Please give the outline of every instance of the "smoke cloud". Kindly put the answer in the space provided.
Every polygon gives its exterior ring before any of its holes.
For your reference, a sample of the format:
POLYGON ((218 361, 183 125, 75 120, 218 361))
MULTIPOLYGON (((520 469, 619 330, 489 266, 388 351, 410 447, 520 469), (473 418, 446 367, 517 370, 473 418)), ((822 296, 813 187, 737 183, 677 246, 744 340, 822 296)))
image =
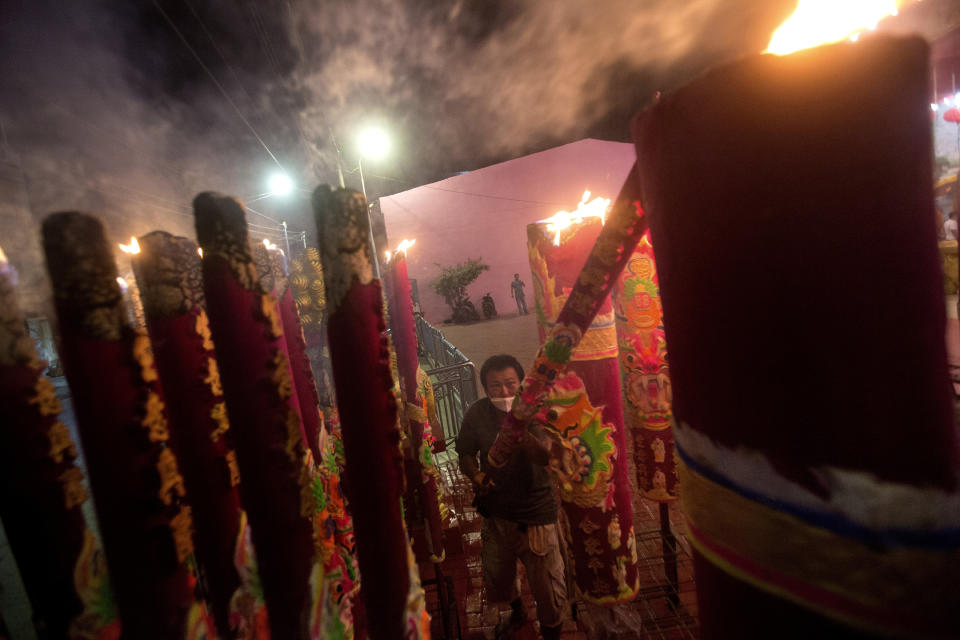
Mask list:
POLYGON ((307 95, 304 120, 319 140, 329 138, 324 128, 350 132, 367 119, 384 121, 402 140, 406 166, 431 166, 440 174, 474 168, 488 162, 588 136, 625 139, 630 116, 647 102, 654 91, 673 86, 714 61, 764 49, 772 29, 793 9, 792 1, 760 2, 707 0, 667 1, 608 0, 604 3, 460 0, 450 3, 363 1, 326 3, 322 9, 305 3, 295 6, 291 21, 300 60, 293 77, 307 95))
MULTIPOLYGON (((231 96, 227 100, 153 5, 123 7, 107 2, 64 3, 16 0, 5 5, 0 35, 0 119, 5 133, 4 157, 22 178, 29 207, 38 218, 53 210, 84 209, 104 215, 111 235, 121 240, 159 228, 190 236, 194 235, 190 203, 197 191, 214 189, 250 199, 263 192, 267 173, 278 167, 240 118, 246 118, 291 172, 303 165, 305 152, 290 132, 294 126, 267 122, 266 117, 276 108, 269 98, 271 82, 240 68, 231 76, 190 14, 177 14, 174 18, 231 96)), ((272 217, 291 217, 301 212, 277 210, 273 202, 254 207, 272 217)), ((268 234, 276 234, 277 223, 253 215, 250 220, 268 234)), ((304 207, 295 227, 302 228, 306 217, 304 207)), ((221 34, 222 48, 230 44, 221 34)))

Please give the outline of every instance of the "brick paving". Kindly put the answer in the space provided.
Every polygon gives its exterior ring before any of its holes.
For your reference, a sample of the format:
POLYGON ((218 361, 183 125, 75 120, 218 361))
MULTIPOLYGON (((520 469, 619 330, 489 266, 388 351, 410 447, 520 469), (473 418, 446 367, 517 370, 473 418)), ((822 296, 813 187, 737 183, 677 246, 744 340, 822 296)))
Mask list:
MULTIPOLYGON (((668 640, 698 637, 696 625, 696 602, 689 545, 678 530, 683 517, 676 505, 671 505, 670 518, 678 539, 678 589, 663 589, 666 584, 657 505, 642 502, 635 517, 641 573, 641 592, 635 601, 625 606, 642 623, 619 637, 668 640), (676 596, 679 606, 673 609, 667 596, 667 590, 676 596)), ((480 560, 480 517, 471 505, 473 497, 469 481, 460 474, 453 458, 442 454, 439 465, 448 505, 454 513, 454 526, 446 531, 447 557, 441 569, 452 581, 457 605, 462 639, 467 640, 494 640, 495 626, 510 615, 509 604, 488 602, 483 584, 480 560)), ((523 568, 520 564, 522 596, 527 609, 528 623, 510 635, 510 640, 536 640, 539 636, 534 601, 523 575, 523 568)), ((564 626, 563 640, 585 640, 589 637, 582 614, 579 620, 568 619, 564 626)), ((427 589, 429 605, 433 614, 439 613, 436 590, 432 586, 427 589)), ((439 615, 433 615, 433 638, 444 638, 439 615)), ((425 579, 433 575, 433 568, 421 566, 421 574, 425 579)))

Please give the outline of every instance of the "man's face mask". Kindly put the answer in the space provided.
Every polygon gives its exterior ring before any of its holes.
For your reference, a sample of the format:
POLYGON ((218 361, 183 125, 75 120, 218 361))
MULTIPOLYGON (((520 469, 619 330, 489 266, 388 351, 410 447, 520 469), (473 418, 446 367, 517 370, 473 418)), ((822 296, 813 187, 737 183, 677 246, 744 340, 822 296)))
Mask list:
POLYGON ((487 395, 497 408, 508 413, 512 404, 513 398, 520 386, 520 378, 517 371, 511 366, 501 370, 489 371, 485 377, 484 384, 484 389, 487 395))

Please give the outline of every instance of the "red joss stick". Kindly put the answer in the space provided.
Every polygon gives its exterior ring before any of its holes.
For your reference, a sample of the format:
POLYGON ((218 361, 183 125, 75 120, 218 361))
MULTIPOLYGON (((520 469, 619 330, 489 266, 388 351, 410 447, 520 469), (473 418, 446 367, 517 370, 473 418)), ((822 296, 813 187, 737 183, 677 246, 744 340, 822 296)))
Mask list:
POLYGON ((624 400, 624 420, 632 440, 636 480, 639 491, 645 498, 661 503, 677 501, 679 489, 672 427, 671 389, 662 311, 654 253, 648 232, 641 239, 619 279, 613 295, 616 307, 616 323, 624 400))
POLYGON ((250 521, 252 537, 273 639, 308 637, 311 571, 314 564, 312 478, 307 464, 298 405, 293 400, 294 389, 276 300, 262 286, 249 247, 244 208, 233 198, 209 192, 196 196, 194 206, 198 239, 203 250, 203 286, 221 379, 241 476, 240 494, 250 521))
POLYGON ((322 422, 316 385, 308 356, 297 309, 289 284, 289 278, 285 270, 283 257, 278 250, 259 244, 253 246, 254 257, 264 288, 275 295, 283 329, 285 344, 291 367, 291 373, 302 421, 304 438, 314 461, 319 463, 321 454, 319 447, 320 431, 322 422))
POLYGON ((169 403, 171 445, 178 457, 193 509, 198 563, 206 580, 213 612, 220 636, 228 639, 238 634, 237 626, 256 626, 258 617, 265 620, 266 612, 262 605, 257 607, 249 584, 243 586, 234 559, 245 519, 237 490, 240 475, 223 397, 219 371, 210 332, 202 286, 201 263, 196 246, 191 240, 158 231, 139 238, 140 252, 131 256, 158 371, 169 403), (234 610, 231 623, 231 602, 240 603, 245 598, 238 590, 246 594, 246 610, 234 610))
MULTIPOLYGON (((560 443, 553 468, 562 478, 560 493, 563 508, 569 519, 574 563, 572 570, 584 599, 594 604, 609 605, 632 600, 639 587, 636 547, 627 463, 626 433, 624 427, 613 309, 608 295, 595 319, 572 354, 565 374, 557 376, 539 417, 553 438, 560 443)), ((587 218, 555 233, 547 221, 528 225, 528 250, 535 287, 540 334, 545 338, 580 273, 584 258, 598 237, 603 223, 597 218, 587 218)))
POLYGON ((401 513, 402 465, 397 418, 383 313, 381 282, 374 274, 366 200, 358 193, 346 190, 334 191, 323 185, 314 192, 313 204, 320 241, 327 298, 329 342, 345 455, 349 502, 354 519, 358 559, 362 578, 361 593, 366 605, 369 636, 374 640, 394 640, 412 636, 429 637, 429 618, 424 607, 423 594, 401 513))
POLYGON ((551 391, 558 376, 564 373, 572 353, 609 295, 618 275, 632 254, 634 248, 648 226, 639 203, 640 194, 635 165, 629 173, 620 193, 614 201, 605 225, 588 255, 585 263, 572 287, 571 291, 534 363, 521 385, 510 412, 505 419, 497 438, 487 455, 490 463, 497 467, 503 466, 508 460, 527 424, 536 414, 544 399, 551 391))
POLYGON ((781 56, 752 56, 715 69, 643 111, 633 125, 641 182, 657 257, 670 362, 683 505, 695 554, 696 584, 704 637, 947 637, 960 629, 960 511, 958 442, 947 375, 943 289, 934 225, 928 46, 920 39, 876 35, 781 56))
POLYGON ((390 305, 393 343, 396 351, 402 394, 406 404, 405 409, 409 430, 410 446, 415 473, 413 479, 426 526, 428 551, 432 562, 441 562, 444 556, 442 522, 437 487, 437 472, 428 443, 424 439, 424 431, 427 418, 418 381, 418 354, 411 288, 407 268, 405 251, 396 251, 389 264, 392 275, 392 287, 390 305))
POLYGON ((168 446, 169 432, 164 400, 148 337, 131 329, 126 320, 113 255, 100 222, 94 216, 73 212, 52 214, 43 221, 43 245, 52 282, 61 338, 62 357, 71 391, 114 592, 125 636, 148 639, 188 637, 206 622, 202 606, 195 600, 192 577, 186 565, 193 551, 191 512, 175 455, 168 446))
POLYGON ((35 344, 26 331, 24 320, 16 301, 15 273, 0 251, 0 517, 32 605, 34 625, 53 638, 106 638, 119 636, 119 622, 111 606, 98 609, 96 604, 113 602, 113 597, 99 545, 85 522, 81 507, 88 497, 83 485, 83 472, 76 464, 78 450, 65 423, 60 420, 61 405, 51 381, 42 374, 47 365, 38 359, 35 344))

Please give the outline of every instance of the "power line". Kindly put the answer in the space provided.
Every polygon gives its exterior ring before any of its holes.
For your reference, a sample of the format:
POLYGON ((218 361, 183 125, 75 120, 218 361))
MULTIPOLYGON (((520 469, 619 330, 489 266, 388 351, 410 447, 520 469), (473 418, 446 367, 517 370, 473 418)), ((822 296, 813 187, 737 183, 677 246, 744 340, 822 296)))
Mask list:
MULTIPOLYGON (((233 67, 229 62, 210 31, 201 17, 189 0, 183 0, 184 4, 188 7, 209 41, 215 51, 233 78, 236 84, 252 106, 257 103, 246 89, 233 67)), ((298 121, 295 117, 293 121, 303 141, 308 154, 312 149, 298 121)))
POLYGON ((178 212, 189 215, 190 208, 186 206, 160 196, 120 184, 108 176, 100 178, 114 188, 116 188, 131 192, 141 196, 161 202, 174 207, 169 210, 178 212))
MULTIPOLYGON (((283 76, 283 70, 271 38, 257 9, 255 1, 248 3, 249 10, 253 19, 255 32, 257 30, 258 40, 260 41, 261 49, 265 51, 267 57, 273 65, 278 78, 283 76)), ((294 112, 291 107, 292 121, 299 134, 302 141, 307 152, 310 153, 314 151, 301 126, 299 119, 299 114, 294 112)), ((325 116, 321 115, 321 120, 326 120, 325 116)))
MULTIPOLYGON (((250 104, 255 106, 256 102, 247 90, 222 50, 217 44, 215 39, 197 11, 189 0, 183 0, 201 27, 207 38, 217 54, 250 104)), ((299 114, 292 110, 292 121, 299 135, 305 150, 309 154, 317 154, 316 150, 308 139, 300 123, 299 114)), ((260 26, 268 47, 273 50, 272 42, 260 20, 260 26)), ((279 63, 274 55, 271 60, 276 68, 279 77, 282 71, 279 67, 279 63)), ((261 48, 270 56, 261 40, 261 48)), ((304 48, 298 35, 297 39, 300 43, 300 49, 304 48)), ((321 112, 321 120, 326 120, 325 115, 321 112)), ((288 11, 292 11, 288 2, 288 11)), ((250 8, 252 14, 254 9, 250 8)), ((258 40, 260 35, 258 31, 258 40)))
POLYGON ((247 206, 246 205, 246 209, 252 213, 253 213, 269 220, 275 223, 280 226, 282 226, 282 222, 277 219, 256 210, 251 207, 247 206))
MULTIPOLYGON (((59 110, 73 121, 79 121, 85 124, 92 129, 96 129, 112 138, 117 142, 136 154, 141 154, 143 150, 137 149, 125 141, 114 132, 109 130, 92 120, 80 115, 74 110, 70 110, 61 103, 55 100, 51 100, 49 104, 54 108, 59 110)), ((170 174, 179 179, 182 177, 182 169, 171 164, 154 158, 149 159, 140 159, 143 163, 159 171, 166 167, 170 174)))
POLYGON ((248 226, 265 229, 271 230, 282 229, 282 226, 273 226, 261 225, 253 223, 248 222, 248 226))
MULTIPOLYGON (((564 203, 549 202, 521 199, 495 195, 455 190, 438 187, 429 184, 427 185, 414 186, 414 188, 423 188, 440 191, 470 196, 533 204, 552 206, 568 206, 564 203)), ((368 175, 381 179, 392 181, 408 185, 414 185, 411 182, 387 176, 384 176, 372 173, 368 173, 368 175)), ((385 196, 389 198, 394 196, 385 196)))
POLYGON ((163 9, 157 0, 153 0, 153 4, 161 14, 169 25, 218 89, 223 96, 233 108, 241 120, 281 170, 284 169, 282 165, 250 123, 244 116, 224 88, 177 27, 170 17, 163 9))

